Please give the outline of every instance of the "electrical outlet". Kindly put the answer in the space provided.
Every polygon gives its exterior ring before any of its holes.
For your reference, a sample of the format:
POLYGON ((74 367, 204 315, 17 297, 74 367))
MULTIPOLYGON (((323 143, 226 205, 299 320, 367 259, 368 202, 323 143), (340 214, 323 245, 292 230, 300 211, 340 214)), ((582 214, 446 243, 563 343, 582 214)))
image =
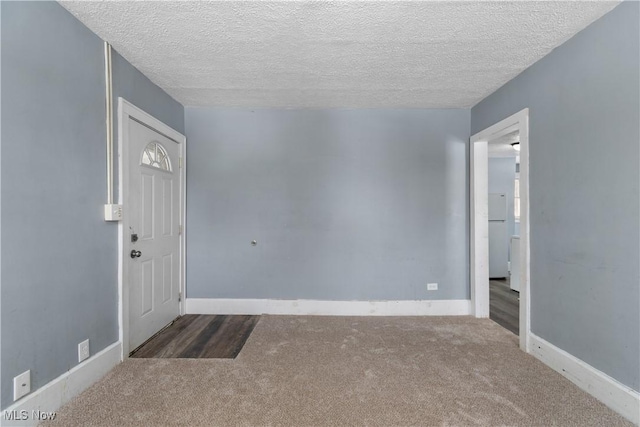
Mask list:
POLYGON ((430 291, 438 290, 438 283, 428 283, 427 286, 427 290, 430 291))
POLYGON ((29 393, 30 393, 30 370, 28 370, 23 373, 13 378, 13 390, 14 392, 13 397, 14 402, 19 399, 29 393))
POLYGON ((79 362, 81 362, 88 358, 90 355, 89 343, 89 339, 86 340, 78 344, 78 356, 79 362))

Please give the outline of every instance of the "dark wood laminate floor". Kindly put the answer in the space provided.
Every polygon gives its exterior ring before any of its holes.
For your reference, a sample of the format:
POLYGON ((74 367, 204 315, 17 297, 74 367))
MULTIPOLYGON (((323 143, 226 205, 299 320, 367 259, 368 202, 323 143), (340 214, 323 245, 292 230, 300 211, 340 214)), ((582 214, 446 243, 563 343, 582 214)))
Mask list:
POLYGON ((223 315, 184 315, 154 337, 133 353, 130 357, 139 358, 234 358, 239 354, 261 316, 236 315, 231 316, 223 315))
POLYGON ((519 293, 510 289, 508 280, 498 280, 490 279, 490 318, 505 328, 517 335, 519 334, 519 293))

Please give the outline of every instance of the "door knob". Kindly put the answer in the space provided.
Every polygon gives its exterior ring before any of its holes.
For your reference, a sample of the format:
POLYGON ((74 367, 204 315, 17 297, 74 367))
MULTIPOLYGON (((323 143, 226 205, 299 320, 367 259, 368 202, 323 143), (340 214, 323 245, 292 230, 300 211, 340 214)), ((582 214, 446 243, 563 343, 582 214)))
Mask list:
POLYGON ((138 258, 142 255, 141 251, 137 250, 132 250, 130 254, 131 258, 133 259, 138 258))

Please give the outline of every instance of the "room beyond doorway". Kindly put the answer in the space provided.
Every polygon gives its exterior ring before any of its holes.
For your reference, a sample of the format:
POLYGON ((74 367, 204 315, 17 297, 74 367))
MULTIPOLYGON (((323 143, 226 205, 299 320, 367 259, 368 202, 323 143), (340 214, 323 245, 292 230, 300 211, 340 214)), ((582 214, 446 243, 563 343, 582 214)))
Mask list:
POLYGON ((519 326, 520 242, 520 200, 519 195, 520 131, 516 130, 488 141, 488 184, 489 258, 490 318, 518 336, 519 326))

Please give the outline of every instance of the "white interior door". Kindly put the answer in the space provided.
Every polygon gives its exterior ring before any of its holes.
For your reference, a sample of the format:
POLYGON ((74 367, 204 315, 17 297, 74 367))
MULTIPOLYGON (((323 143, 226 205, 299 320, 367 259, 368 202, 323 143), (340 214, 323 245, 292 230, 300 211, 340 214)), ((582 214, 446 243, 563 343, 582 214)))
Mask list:
POLYGON ((128 275, 129 291, 129 349, 133 350, 173 320, 179 315, 180 293, 179 281, 180 273, 180 173, 179 168, 180 148, 179 144, 129 117, 129 195, 129 230, 125 232, 125 237, 130 239, 129 254, 125 254, 125 262, 129 263, 128 275))

